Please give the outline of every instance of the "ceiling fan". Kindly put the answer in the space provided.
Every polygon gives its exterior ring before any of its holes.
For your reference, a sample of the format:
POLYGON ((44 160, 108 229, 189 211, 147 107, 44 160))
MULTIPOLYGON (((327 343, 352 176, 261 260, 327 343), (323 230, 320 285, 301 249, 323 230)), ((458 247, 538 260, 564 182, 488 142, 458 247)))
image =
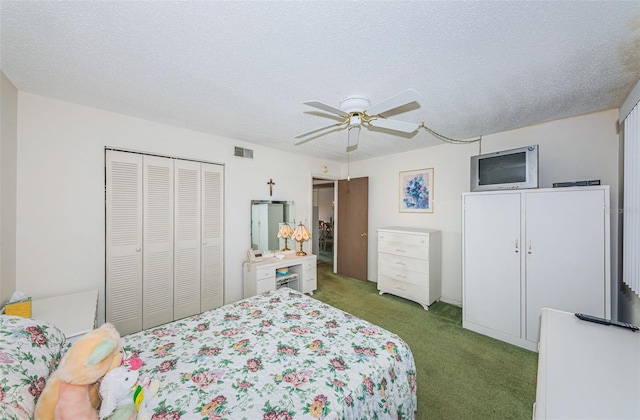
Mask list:
MULTIPOLYGON (((341 117, 342 121, 318 128, 295 136, 295 138, 300 138, 332 128, 344 126, 348 128, 348 143, 347 150, 357 147, 360 130, 363 125, 406 133, 411 133, 417 130, 421 125, 420 123, 413 123, 384 118, 381 114, 386 112, 422 99, 419 93, 412 89, 408 89, 370 107, 369 98, 358 95, 347 96, 340 103, 339 108, 315 100, 304 102, 305 104, 341 117)), ((306 143, 306 140, 297 144, 306 143)))

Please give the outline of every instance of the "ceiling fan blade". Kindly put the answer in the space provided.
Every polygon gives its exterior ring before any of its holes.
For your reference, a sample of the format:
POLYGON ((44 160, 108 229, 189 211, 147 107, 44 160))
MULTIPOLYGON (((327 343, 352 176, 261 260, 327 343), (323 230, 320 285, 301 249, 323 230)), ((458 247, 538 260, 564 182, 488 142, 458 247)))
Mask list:
POLYGON ((370 107, 370 108, 365 111, 367 115, 373 116, 374 115, 378 115, 388 111, 407 104, 413 102, 419 102, 422 98, 419 93, 412 89, 408 89, 396 95, 386 99, 379 103, 370 107))
POLYGON ((411 133, 417 130, 420 126, 420 124, 401 121, 389 119, 377 118, 369 121, 369 125, 375 127, 387 129, 407 133, 411 133))
POLYGON ((340 109, 327 104, 323 103, 319 101, 308 101, 303 103, 306 105, 311 106, 330 113, 343 117, 348 115, 348 113, 340 109))
POLYGON ((353 126, 355 127, 350 127, 348 131, 348 143, 347 148, 353 148, 358 145, 359 135, 361 126, 353 126))
POLYGON ((344 122, 340 122, 336 123, 333 123, 326 126, 321 127, 298 135, 293 138, 301 138, 315 133, 321 131, 331 128, 338 127, 344 124, 344 122))

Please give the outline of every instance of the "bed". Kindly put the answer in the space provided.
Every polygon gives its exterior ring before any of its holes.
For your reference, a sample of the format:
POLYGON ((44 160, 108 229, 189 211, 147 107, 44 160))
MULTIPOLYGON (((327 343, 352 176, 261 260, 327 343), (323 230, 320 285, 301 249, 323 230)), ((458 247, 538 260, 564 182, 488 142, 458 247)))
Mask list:
POLYGON ((414 360, 410 349, 401 338, 381 328, 291 289, 283 288, 256 296, 204 313, 123 337, 123 350, 126 358, 140 358, 143 363, 139 370, 141 377, 161 381, 157 395, 145 399, 145 406, 154 413, 153 419, 271 419, 312 418, 337 419, 416 418, 416 377, 414 360))

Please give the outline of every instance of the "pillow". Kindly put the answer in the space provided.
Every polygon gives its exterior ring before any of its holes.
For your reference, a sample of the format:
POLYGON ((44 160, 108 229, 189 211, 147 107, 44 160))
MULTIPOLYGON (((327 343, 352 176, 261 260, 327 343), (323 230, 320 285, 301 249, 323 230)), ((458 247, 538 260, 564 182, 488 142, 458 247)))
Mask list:
POLYGON ((56 326, 45 322, 17 316, 0 315, 0 418, 32 418, 37 400, 45 385, 47 380, 57 365, 62 355, 65 343, 65 336, 56 326))

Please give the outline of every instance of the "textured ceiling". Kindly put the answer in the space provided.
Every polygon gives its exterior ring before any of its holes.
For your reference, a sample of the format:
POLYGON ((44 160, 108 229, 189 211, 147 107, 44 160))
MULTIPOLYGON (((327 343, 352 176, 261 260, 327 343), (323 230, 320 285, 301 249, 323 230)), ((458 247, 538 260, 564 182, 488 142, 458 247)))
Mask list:
MULTIPOLYGON (((330 115, 302 104, 308 100, 318 100, 337 107, 344 95, 367 95, 373 104, 411 87, 424 96, 420 106, 409 106, 384 116, 404 121, 421 122, 446 136, 466 139, 550 120, 619 106, 640 76, 640 1, 451 2, 423 1, 212 1, 206 2, 0 1, 0 67, 18 89, 71 102, 331 160, 346 161, 347 130, 334 130, 298 145, 295 135, 332 123, 330 115)), ((358 149, 350 154, 353 161, 441 144, 423 128, 411 136, 396 136, 379 129, 362 130, 358 149)))

